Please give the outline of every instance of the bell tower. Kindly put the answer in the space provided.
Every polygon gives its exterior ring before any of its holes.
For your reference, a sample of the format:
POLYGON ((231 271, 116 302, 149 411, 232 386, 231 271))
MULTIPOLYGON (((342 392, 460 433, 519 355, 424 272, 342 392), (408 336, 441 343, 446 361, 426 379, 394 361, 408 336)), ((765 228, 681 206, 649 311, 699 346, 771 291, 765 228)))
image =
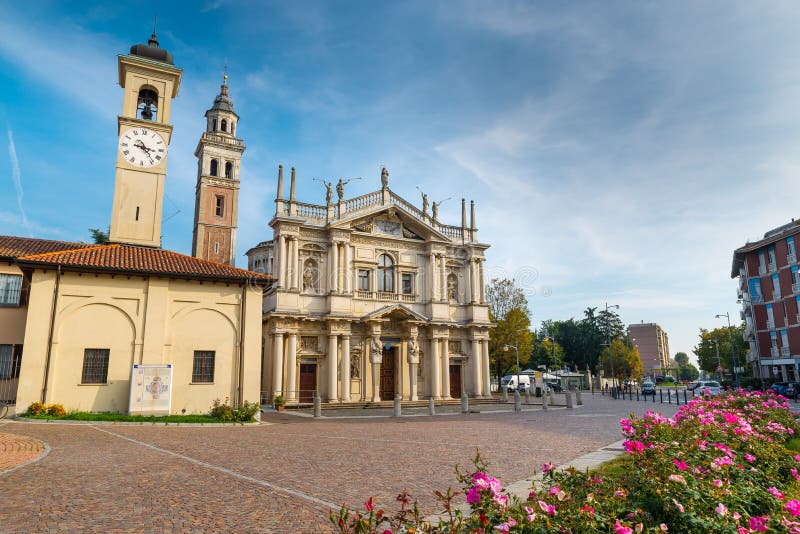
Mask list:
POLYGON ((239 116, 234 112, 233 102, 229 95, 226 74, 223 78, 223 82, 211 108, 204 113, 207 120, 206 131, 202 134, 194 154, 198 159, 198 176, 197 180, 192 255, 198 258, 234 265, 235 261, 240 162, 245 147, 242 139, 236 137, 239 116))
POLYGON ((122 113, 118 117, 118 147, 114 196, 109 238, 111 242, 160 247, 162 207, 167 155, 173 126, 169 123, 172 99, 178 94, 182 71, 174 66, 171 54, 160 47, 154 32, 147 44, 138 44, 131 47, 129 55, 118 55, 119 84, 124 90, 122 113))

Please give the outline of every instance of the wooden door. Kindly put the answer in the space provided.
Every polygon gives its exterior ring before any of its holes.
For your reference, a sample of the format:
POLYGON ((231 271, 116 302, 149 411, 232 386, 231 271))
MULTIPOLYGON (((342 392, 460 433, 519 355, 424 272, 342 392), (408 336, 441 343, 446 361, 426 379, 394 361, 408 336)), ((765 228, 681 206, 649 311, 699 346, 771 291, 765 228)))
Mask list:
POLYGON ((462 393, 461 378, 461 365, 456 364, 452 364, 449 366, 450 384, 450 398, 460 398, 462 393))
POLYGON ((309 403, 313 402, 313 397, 316 387, 317 382, 316 378, 317 364, 300 364, 300 385, 299 398, 300 402, 309 403))
POLYGON ((394 352, 391 348, 387 349, 384 348, 382 356, 382 360, 380 372, 380 396, 381 400, 393 400, 395 395, 395 356, 394 352))

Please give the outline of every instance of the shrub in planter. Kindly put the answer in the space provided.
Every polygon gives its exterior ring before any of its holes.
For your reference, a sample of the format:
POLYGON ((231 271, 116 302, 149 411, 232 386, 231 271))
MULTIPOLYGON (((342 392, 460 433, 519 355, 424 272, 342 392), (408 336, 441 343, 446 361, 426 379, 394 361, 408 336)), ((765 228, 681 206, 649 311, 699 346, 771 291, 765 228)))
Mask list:
POLYGON ((214 399, 210 413, 211 416, 223 422, 250 422, 254 420, 254 417, 260 408, 259 404, 246 401, 241 406, 232 407, 228 404, 229 400, 227 397, 223 403, 220 399, 214 399))
POLYGON ((29 406, 25 414, 32 415, 40 415, 46 411, 46 407, 43 403, 39 402, 32 402, 29 406))
POLYGON ((285 400, 283 396, 281 395, 276 395, 274 398, 273 403, 274 407, 279 411, 282 411, 285 405, 285 400))
POLYGON ((233 410, 228 403, 229 399, 227 397, 223 403, 220 399, 215 399, 212 404, 212 407, 210 411, 210 415, 215 418, 221 421, 226 422, 233 422, 233 410))
POLYGON ((47 415, 55 417, 62 417, 66 416, 66 411, 62 404, 52 404, 46 406, 46 411, 47 415))

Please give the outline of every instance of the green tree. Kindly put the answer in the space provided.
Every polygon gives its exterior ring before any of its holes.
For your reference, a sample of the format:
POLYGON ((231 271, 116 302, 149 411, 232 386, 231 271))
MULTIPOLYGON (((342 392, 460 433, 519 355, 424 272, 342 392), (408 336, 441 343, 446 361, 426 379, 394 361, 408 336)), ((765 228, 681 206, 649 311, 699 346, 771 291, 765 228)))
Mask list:
POLYGON ((109 232, 103 232, 102 230, 95 228, 90 228, 89 231, 92 237, 93 243, 102 245, 109 243, 109 232))
POLYGON ((506 315, 510 310, 517 309, 521 310, 526 316, 530 315, 527 300, 522 289, 516 286, 514 280, 493 278, 486 290, 486 295, 490 313, 490 318, 494 321, 500 321, 504 319, 506 315))
POLYGON ((537 367, 541 365, 549 369, 558 369, 563 368, 564 364, 565 354, 564 350, 561 345, 549 338, 542 338, 535 345, 531 358, 529 367, 537 367))
POLYGON ((699 368, 712 374, 716 373, 719 366, 724 370, 733 373, 733 358, 734 352, 739 366, 745 367, 746 372, 750 367, 745 365, 746 356, 749 351, 749 347, 743 336, 744 324, 730 327, 720 327, 710 331, 706 329, 700 329, 699 341, 692 351, 697 355, 699 368), (719 360, 717 356, 717 346, 719 350, 719 360))
POLYGON ((494 361, 495 368, 498 376, 503 376, 511 367, 516 365, 516 359, 517 355, 514 346, 518 347, 520 364, 523 368, 528 363, 532 351, 533 335, 530 329, 530 319, 521 309, 515 308, 507 312, 504 319, 497 321, 497 326, 490 331, 489 349, 494 361))
POLYGON ((601 354, 599 363, 604 371, 604 376, 609 379, 612 375, 612 353, 613 355, 613 370, 614 376, 618 382, 633 379, 638 379, 642 377, 643 367, 641 359, 638 350, 627 343, 620 339, 613 339, 610 352, 609 347, 605 347, 601 354))
POLYGON ((696 380, 699 376, 699 370, 692 364, 687 364, 679 367, 679 380, 696 380))
POLYGON ((675 354, 675 358, 674 359, 676 363, 680 366, 684 366, 689 364, 689 359, 688 355, 684 352, 679 352, 675 354))

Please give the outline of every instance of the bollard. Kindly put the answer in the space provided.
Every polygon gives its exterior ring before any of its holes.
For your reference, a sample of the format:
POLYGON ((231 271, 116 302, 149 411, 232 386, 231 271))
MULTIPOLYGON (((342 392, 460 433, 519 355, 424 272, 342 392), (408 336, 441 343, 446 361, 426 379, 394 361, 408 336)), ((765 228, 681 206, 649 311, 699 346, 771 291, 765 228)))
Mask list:
POLYGON ((514 411, 517 412, 521 412, 521 398, 518 390, 515 389, 514 394, 514 411))
POLYGON ((548 396, 545 392, 542 396, 542 410, 548 410, 548 396))
POLYGON ((659 390, 660 403, 664 404, 663 403, 663 391, 664 390, 660 389, 659 390))
POLYGON ((433 397, 429 397, 429 415, 434 417, 435 413, 435 402, 433 397))
POLYGON ((684 404, 685 406, 688 402, 687 401, 687 392, 684 388, 684 404))
POLYGON ((507 386, 503 386, 502 389, 502 401, 504 402, 508 402, 508 391, 507 386))
POLYGON ((395 396, 394 401, 394 408, 393 413, 394 417, 401 417, 401 394, 400 396, 399 394, 395 396))
POLYGON ((639 400, 639 391, 637 388, 636 393, 636 399, 638 403, 639 400))
POLYGON ((313 415, 316 419, 317 418, 321 417, 321 398, 318 394, 314 398, 314 408, 313 415))
POLYGON ((580 390, 576 390, 576 404, 580 406, 581 405, 583 405, 582 398, 582 393, 580 390))
POLYGON ((549 394, 549 404, 550 406, 554 406, 555 404, 555 395, 554 390, 550 389, 549 394))
POLYGON ((530 403, 530 388, 526 388, 525 391, 525 403, 528 404, 530 403))
POLYGON ((570 391, 566 391, 565 394, 566 408, 569 409, 573 409, 573 402, 572 395, 570 391))
POLYGON ((469 412, 469 398, 466 392, 463 392, 461 398, 461 412, 465 414, 469 412))
POLYGON ((671 395, 672 391, 670 390, 668 390, 668 404, 671 404, 671 395))

